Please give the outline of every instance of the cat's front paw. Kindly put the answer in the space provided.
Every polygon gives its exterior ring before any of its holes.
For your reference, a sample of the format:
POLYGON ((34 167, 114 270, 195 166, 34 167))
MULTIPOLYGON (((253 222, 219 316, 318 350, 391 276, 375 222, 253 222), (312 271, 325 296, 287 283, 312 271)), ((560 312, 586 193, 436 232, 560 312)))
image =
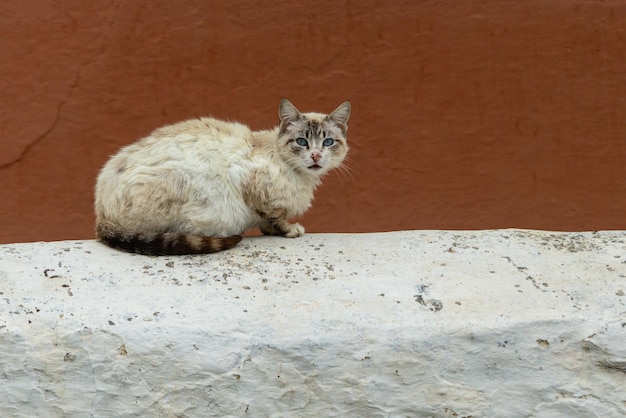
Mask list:
POLYGON ((294 238, 299 237, 304 235, 305 231, 304 227, 298 223, 293 223, 295 224, 289 224, 286 229, 288 230, 284 233, 284 236, 290 238, 294 238))

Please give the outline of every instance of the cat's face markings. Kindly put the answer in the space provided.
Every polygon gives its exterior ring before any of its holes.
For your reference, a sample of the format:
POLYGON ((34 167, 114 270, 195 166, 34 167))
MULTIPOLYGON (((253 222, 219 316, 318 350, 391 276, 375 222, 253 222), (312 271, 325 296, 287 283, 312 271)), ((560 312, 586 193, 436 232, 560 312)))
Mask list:
POLYGON ((286 144, 293 158, 291 165, 300 168, 317 175, 327 171, 339 165, 344 156, 347 149, 342 130, 333 123, 315 115, 310 118, 308 115, 301 115, 301 119, 288 128, 286 132, 286 144))
POLYGON ((350 102, 345 102, 329 115, 314 113, 301 113, 288 101, 284 99, 279 106, 280 129, 280 139, 287 153, 283 154, 290 165, 296 169, 315 175, 320 175, 333 168, 340 166, 348 148, 345 137, 350 110, 350 102))

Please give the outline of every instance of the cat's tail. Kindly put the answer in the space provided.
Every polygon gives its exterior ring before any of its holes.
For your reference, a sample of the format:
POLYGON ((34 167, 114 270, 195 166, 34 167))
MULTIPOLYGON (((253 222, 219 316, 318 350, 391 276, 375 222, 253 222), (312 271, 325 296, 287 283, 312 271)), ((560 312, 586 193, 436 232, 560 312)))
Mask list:
POLYGON ((231 248, 241 241, 242 237, 239 235, 235 235, 227 237, 213 237, 183 234, 179 233, 144 233, 136 234, 123 232, 113 224, 105 221, 97 223, 96 234, 99 240, 111 247, 123 251, 148 255, 169 255, 202 254, 217 252, 231 248))

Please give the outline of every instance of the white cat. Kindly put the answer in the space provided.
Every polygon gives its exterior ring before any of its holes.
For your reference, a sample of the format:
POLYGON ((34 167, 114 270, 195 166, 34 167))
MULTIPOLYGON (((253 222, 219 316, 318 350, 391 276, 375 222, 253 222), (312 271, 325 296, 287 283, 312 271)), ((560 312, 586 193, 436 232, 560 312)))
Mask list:
POLYGON ((264 234, 298 237, 304 234, 304 228, 299 223, 290 223, 289 219, 303 213, 310 207, 314 191, 328 171, 341 165, 348 150, 346 135, 351 107, 346 101, 328 115, 316 113, 302 113, 284 98, 279 105, 279 126, 273 130, 253 132, 245 125, 208 118, 193 119, 158 129, 144 139, 123 148, 106 163, 98 177, 95 196, 96 235, 105 244, 121 250, 152 255, 208 253, 231 248, 241 240, 241 234, 247 229, 259 227, 264 234))

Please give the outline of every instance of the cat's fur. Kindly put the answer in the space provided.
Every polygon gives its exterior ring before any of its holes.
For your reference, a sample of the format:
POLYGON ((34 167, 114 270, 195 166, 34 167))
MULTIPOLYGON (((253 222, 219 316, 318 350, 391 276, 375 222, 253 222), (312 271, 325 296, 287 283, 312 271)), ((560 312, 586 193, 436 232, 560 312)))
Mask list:
POLYGON ((241 240, 241 234, 247 229, 259 227, 264 234, 298 237, 304 234, 304 228, 297 223, 290 223, 289 219, 303 213, 310 207, 314 192, 324 174, 341 165, 348 150, 346 139, 347 125, 351 108, 349 102, 345 102, 329 115, 314 113, 301 113, 284 98, 279 105, 279 126, 273 130, 251 131, 247 126, 208 118, 193 119, 158 129, 146 138, 123 148, 106 163, 97 180, 95 197, 96 235, 103 243, 121 250, 152 255, 205 253, 231 248, 241 240))

